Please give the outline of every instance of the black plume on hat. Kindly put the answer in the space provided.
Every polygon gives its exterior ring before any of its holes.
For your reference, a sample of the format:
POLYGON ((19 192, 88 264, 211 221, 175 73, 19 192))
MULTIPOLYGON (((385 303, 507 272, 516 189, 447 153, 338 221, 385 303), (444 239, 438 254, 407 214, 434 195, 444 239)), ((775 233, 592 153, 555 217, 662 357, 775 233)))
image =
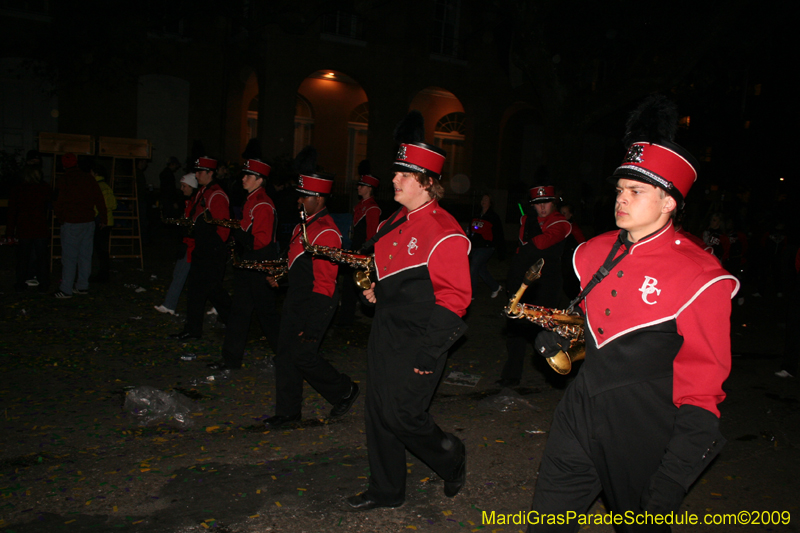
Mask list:
POLYGON ((309 175, 315 172, 317 164, 317 151, 314 147, 309 145, 302 149, 295 158, 293 162, 293 170, 298 174, 309 175))
POLYGON ((627 149, 633 142, 642 141, 661 144, 667 142, 672 143, 677 132, 678 124, 678 112, 676 103, 661 94, 656 94, 647 97, 629 116, 626 126, 626 132, 622 142, 627 149))
POLYGON ((399 143, 419 143, 424 142, 425 138, 424 123, 424 119, 421 113, 416 110, 411 110, 406 116, 396 127, 394 133, 394 139, 399 143))
POLYGON ((252 138, 248 143, 243 153, 242 154, 242 158, 245 160, 252 159, 263 160, 261 148, 260 144, 257 138, 252 138))
POLYGON ((359 176, 368 175, 371 173, 371 166, 369 160, 365 159, 360 162, 358 166, 358 174, 359 176))

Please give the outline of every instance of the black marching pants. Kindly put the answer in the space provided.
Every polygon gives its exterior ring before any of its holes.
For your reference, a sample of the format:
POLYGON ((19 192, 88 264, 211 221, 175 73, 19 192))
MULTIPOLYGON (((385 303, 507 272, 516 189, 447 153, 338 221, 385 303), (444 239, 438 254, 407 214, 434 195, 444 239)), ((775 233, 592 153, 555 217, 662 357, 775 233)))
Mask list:
POLYGON ((421 375, 414 373, 415 352, 382 356, 380 349, 370 349, 369 379, 366 403, 366 428, 369 456, 370 476, 368 494, 377 501, 385 503, 399 503, 405 500, 407 467, 406 462, 406 449, 420 459, 446 481, 453 480, 460 461, 461 446, 454 435, 446 433, 437 425, 428 411, 433 396, 446 365, 447 355, 443 354, 439 359, 433 374, 421 375))
MULTIPOLYGON (((671 377, 621 387, 590 397, 582 374, 578 374, 556 409, 539 472, 531 510, 540 514, 559 514, 563 516, 570 511, 584 515, 602 490, 610 510, 616 514, 642 513, 642 496, 649 486, 651 478, 658 469, 670 439, 676 410, 671 404, 671 377)), ((581 526, 577 520, 559 525, 529 525, 528 532, 577 532, 581 526)), ((669 525, 615 525, 617 532, 670 532, 669 525)))
POLYGON ((220 319, 223 323, 227 322, 231 307, 231 297, 222 286, 227 260, 224 248, 218 253, 199 257, 193 253, 191 265, 187 280, 187 320, 184 331, 197 336, 202 335, 203 323, 206 301, 210 300, 217 311, 220 319))
MULTIPOLYGON (((352 382, 350 377, 340 372, 319 355, 319 350, 324 334, 314 341, 304 341, 299 335, 313 310, 299 308, 288 300, 284 305, 277 354, 274 360, 276 372, 276 416, 291 416, 301 413, 303 397, 303 380, 307 381, 311 386, 331 404, 335 404, 350 393, 352 382)), ((336 310, 335 304, 323 315, 314 315, 314 320, 323 321, 326 330, 336 310)))
POLYGON ((276 302, 275 290, 270 287, 264 273, 239 269, 235 269, 234 286, 232 300, 232 305, 226 327, 226 333, 222 351, 223 358, 227 366, 240 368, 242 362, 253 312, 255 311, 271 349, 277 354, 280 315, 276 309, 276 302))

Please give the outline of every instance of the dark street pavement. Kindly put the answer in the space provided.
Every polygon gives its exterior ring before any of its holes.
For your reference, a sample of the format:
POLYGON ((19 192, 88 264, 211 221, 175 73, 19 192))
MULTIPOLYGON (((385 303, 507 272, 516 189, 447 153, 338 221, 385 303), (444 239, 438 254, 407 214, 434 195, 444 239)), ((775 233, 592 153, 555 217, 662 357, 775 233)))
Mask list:
MULTIPOLYGON (((173 239, 164 235, 145 248, 145 270, 132 261, 114 261, 112 282, 92 286, 89 294, 62 301, 34 290, 13 293, 13 248, 0 246, 0 352, 2 427, 0 442, 0 533, 113 531, 130 532, 279 532, 523 531, 524 525, 483 523, 485 515, 527 512, 553 411, 566 383, 542 365, 526 364, 524 380, 514 391, 501 391, 494 385, 505 357, 503 298, 491 299, 487 288, 481 285, 467 317, 470 329, 449 360, 449 370, 479 377, 476 386, 442 383, 430 409, 440 426, 465 440, 469 473, 465 489, 452 500, 443 496, 441 480, 414 456, 408 455, 407 501, 401 508, 348 513, 342 498, 366 489, 368 471, 363 416, 363 393, 348 416, 330 423, 325 418, 331 406, 307 386, 302 423, 282 431, 264 431, 261 419, 274 413, 273 382, 268 349, 254 320, 244 369, 212 380, 205 364, 218 358, 225 330, 209 316, 203 340, 183 343, 165 338, 182 328, 182 318, 158 314, 152 306, 161 304, 171 276, 173 239), (191 403, 190 428, 173 421, 142 426, 123 407, 126 392, 147 385, 166 392, 177 391, 191 403)), ((764 511, 789 513, 789 524, 674 526, 675 532, 800 531, 797 487, 800 474, 800 399, 797 380, 775 377, 786 329, 783 298, 753 298, 745 285, 743 306, 735 302, 732 319, 733 371, 725 386, 728 397, 722 405, 722 430, 729 443, 688 494, 681 510, 699 515, 764 511)), ((360 315, 354 327, 330 329, 323 346, 324 354, 338 368, 366 386, 366 347, 370 320, 360 315)), ((490 266, 501 280, 508 265, 493 260, 490 266)), ((610 532, 610 525, 591 525, 580 531, 610 532)), ((602 500, 597 500, 591 512, 603 513, 602 500)))

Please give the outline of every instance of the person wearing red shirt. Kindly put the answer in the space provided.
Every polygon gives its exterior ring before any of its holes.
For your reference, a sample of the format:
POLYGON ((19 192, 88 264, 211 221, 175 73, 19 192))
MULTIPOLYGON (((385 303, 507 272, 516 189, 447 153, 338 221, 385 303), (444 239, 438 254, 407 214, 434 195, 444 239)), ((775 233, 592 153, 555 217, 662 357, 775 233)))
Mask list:
MULTIPOLYGON (((524 273, 540 258, 545 260, 540 279, 528 288, 523 298, 522 302, 552 308, 557 306, 562 293, 562 276, 561 259, 565 245, 565 240, 571 232, 571 225, 555 207, 556 198, 554 186, 537 186, 529 190, 533 212, 522 217, 519 233, 519 246, 510 266, 507 281, 509 291, 516 291, 521 285, 524 273)), ((542 331, 540 327, 525 321, 507 319, 507 360, 502 370, 501 378, 495 383, 502 387, 514 386, 519 384, 521 378, 528 344, 534 341, 538 333, 542 331)))
POLYGON ((189 217, 194 223, 191 236, 194 240, 194 248, 191 252, 191 264, 187 282, 187 320, 182 332, 169 336, 175 340, 201 339, 206 300, 210 301, 219 314, 219 321, 226 323, 231 306, 231 298, 222 285, 228 256, 226 243, 231 229, 211 224, 205 221, 206 216, 215 219, 230 219, 229 201, 226 194, 214 180, 217 161, 207 157, 200 157, 195 164, 195 176, 200 187, 187 211, 189 217))
MULTIPOLYGON (((447 350, 465 333, 466 325, 462 319, 472 299, 468 257, 470 244, 457 221, 438 204, 444 190, 439 181, 445 157, 441 149, 419 142, 401 142, 394 168, 394 199, 403 206, 380 226, 374 248, 377 280, 363 295, 376 306, 368 347, 368 390, 366 404, 366 430, 370 473, 368 490, 346 499, 349 508, 360 511, 381 507, 396 507, 404 504, 406 489, 406 450, 410 451, 443 478, 445 496, 454 497, 466 482, 466 448, 459 438, 442 430, 435 422, 428 409, 447 362, 447 350)), ((421 123, 422 117, 412 112, 411 116, 421 123)))
MULTIPOLYGON (((359 394, 359 387, 350 377, 340 372, 319 354, 321 344, 338 304, 339 295, 335 285, 339 266, 323 257, 314 257, 306 251, 302 240, 303 234, 307 234, 309 244, 341 249, 341 235, 325 205, 333 186, 333 176, 320 173, 301 173, 297 190, 300 194, 297 205, 307 214, 306 222, 295 227, 289 244, 288 265, 288 291, 283 305, 277 355, 275 359, 276 414, 263 421, 267 429, 274 429, 300 420, 303 398, 303 380, 307 381, 320 395, 333 405, 329 418, 341 417, 349 411, 359 394)), ((270 283, 277 286, 273 278, 270 283)))
MULTIPOLYGON (((222 349, 222 360, 207 365, 214 370, 236 370, 241 368, 252 315, 254 311, 258 316, 269 344, 273 351, 277 353, 280 316, 276 309, 275 291, 269 285, 263 273, 239 268, 234 272, 234 288, 231 310, 225 333, 225 338, 222 349)), ((259 261, 274 260, 278 258, 277 244, 275 238, 277 225, 275 205, 263 187, 272 168, 258 159, 249 159, 244 163, 242 182, 244 190, 248 193, 243 210, 243 217, 240 223, 241 227, 233 229, 233 236, 240 249, 241 258, 248 261, 259 261)))
MULTIPOLYGON (((580 307, 585 316, 586 359, 557 407, 537 479, 532 507, 536 513, 586 513, 601 491, 611 513, 628 516, 661 515, 677 512, 688 489, 726 443, 719 430, 719 403, 726 397, 722 385, 731 369, 730 332, 731 297, 738 290, 738 280, 720 267, 719 261, 676 231, 673 218, 697 177, 695 158, 669 138, 646 137, 653 128, 637 133, 629 121, 628 151, 615 173, 616 187, 615 219, 619 230, 605 233, 578 247, 573 260, 581 284, 580 307)), ((536 339, 537 350, 545 357, 553 356, 567 343, 554 332, 545 331, 536 339)), ((528 531, 578 531, 578 522, 555 525, 531 525, 528 531)), ((626 531, 670 531, 669 526, 648 525, 626 531)), ((664 106, 662 98, 652 97, 643 104, 664 106)), ((672 117, 677 130, 677 108, 672 117)), ((648 114, 640 109, 633 117, 648 114)))

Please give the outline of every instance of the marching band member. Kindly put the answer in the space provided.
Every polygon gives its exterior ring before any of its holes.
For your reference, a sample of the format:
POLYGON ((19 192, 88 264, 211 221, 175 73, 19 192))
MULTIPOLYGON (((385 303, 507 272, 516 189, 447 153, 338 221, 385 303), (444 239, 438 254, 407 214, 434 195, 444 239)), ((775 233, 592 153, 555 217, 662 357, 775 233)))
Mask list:
MULTIPOLYGON (((558 306, 563 284, 560 263, 566 237, 571 233, 571 225, 555 206, 556 197, 554 186, 535 186, 529 190, 533 212, 520 218, 519 246, 510 266, 507 278, 508 287, 510 291, 520 286, 525 272, 540 258, 546 259, 540 279, 524 294, 523 302, 548 307, 558 306)), ((539 326, 524 321, 508 319, 507 324, 507 360, 502 370, 501 377, 496 383, 502 387, 514 386, 520 384, 528 342, 532 343, 542 330, 539 326)))
MULTIPOLYGON (((231 309, 222 350, 222 361, 209 364, 209 368, 216 370, 233 370, 241 368, 246 343, 252 315, 255 310, 272 351, 277 352, 280 315, 276 309, 276 296, 263 273, 237 268, 234 277, 234 290, 231 309)), ((241 228, 234 229, 233 237, 241 247, 241 259, 255 261, 276 260, 278 255, 275 238, 277 225, 276 210, 273 201, 267 194, 264 186, 271 169, 269 165, 257 159, 249 159, 244 163, 242 182, 244 188, 248 195, 244 204, 241 228)))
MULTIPOLYGON (((470 244, 456 220, 437 204, 444 190, 439 181, 445 158, 444 151, 421 142, 403 142, 394 165, 394 198, 403 207, 380 226, 374 241, 377 282, 363 294, 376 308, 368 346, 368 391, 366 403, 366 426, 370 471, 369 490, 346 499, 351 509, 360 510, 403 505, 406 488, 406 449, 416 455, 445 480, 444 494, 453 498, 466 481, 465 446, 458 437, 441 429, 427 411, 446 364, 447 351, 467 328, 462 319, 471 300, 471 289, 468 259, 470 244)), ((410 118, 420 125, 409 129, 422 132, 422 116, 413 111, 410 118)))
MULTIPOLYGON (((303 380, 307 381, 315 390, 334 406, 329 414, 331 418, 341 417, 349 411, 359 394, 359 387, 350 377, 340 372, 318 354, 320 345, 338 304, 336 285, 338 265, 324 258, 313 257, 304 250, 302 225, 297 225, 294 230, 289 246, 288 265, 288 290, 283 307, 277 355, 274 359, 276 371, 276 414, 265 420, 266 429, 273 429, 301 419, 303 380)), ((310 172, 306 174, 301 173, 297 190, 301 194, 297 205, 307 213, 306 228, 309 243, 313 245, 341 248, 341 235, 333 219, 326 208, 326 199, 332 191, 333 176, 310 172)), ((273 287, 278 285, 272 280, 273 287)))
MULTIPOLYGON (((380 221, 381 210, 374 197, 374 193, 380 183, 379 179, 366 172, 363 172, 357 185, 357 191, 361 200, 354 208, 353 219, 350 231, 351 249, 355 252, 360 252, 365 243, 375 235, 380 221)), ((342 291, 342 300, 337 325, 346 326, 353 324, 358 298, 358 289, 352 279, 352 275, 345 275, 344 283, 342 291)), ((347 274, 352 274, 352 269, 347 267, 339 267, 347 274)), ((362 161, 359 170, 365 170, 365 164, 369 161, 362 161)), ((365 250, 366 253, 372 250, 365 250)))
POLYGON ((226 323, 231 305, 231 297, 222 286, 227 260, 226 242, 229 235, 230 229, 209 224, 204 220, 204 214, 207 209, 213 219, 229 219, 230 214, 228 197, 219 184, 213 181, 217 160, 201 156, 195 163, 195 176, 200 187, 187 211, 188 217, 194 221, 192 235, 194 242, 194 248, 191 253, 191 265, 187 281, 187 319, 183 331, 169 336, 177 340, 200 339, 202 332, 205 302, 209 300, 218 312, 221 322, 226 323))
MULTIPOLYGON (((725 441, 719 431, 719 403, 726 397, 721 385, 730 372, 730 299, 739 287, 736 279, 720 267, 719 261, 676 232, 673 219, 697 177, 697 161, 684 149, 671 141, 678 124, 675 106, 651 96, 631 118, 626 137, 627 155, 614 173, 617 195, 614 214, 619 230, 600 235, 577 247, 573 261, 582 289, 586 345, 585 363, 557 407, 539 472, 532 507, 537 513, 586 513, 602 489, 611 512, 663 514, 678 510, 689 487, 719 452, 725 441), (671 117, 659 130, 647 126, 646 118, 652 114, 671 117)), ((536 347, 545 358, 554 355, 563 340, 549 330, 537 336, 536 347)), ((529 531, 578 531, 578 520, 563 524, 529 526, 529 531)), ((648 525, 625 527, 625 531, 669 531, 669 526, 648 525)))

